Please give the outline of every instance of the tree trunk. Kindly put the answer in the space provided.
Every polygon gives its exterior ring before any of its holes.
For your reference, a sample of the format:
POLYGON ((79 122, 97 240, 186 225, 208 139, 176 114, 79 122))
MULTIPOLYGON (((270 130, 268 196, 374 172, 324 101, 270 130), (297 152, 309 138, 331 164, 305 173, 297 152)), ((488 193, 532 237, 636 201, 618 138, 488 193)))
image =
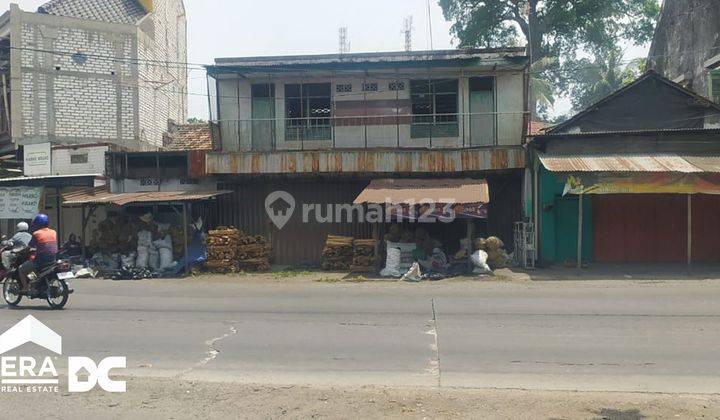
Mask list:
MULTIPOLYGON (((528 39, 528 54, 531 65, 542 58, 542 43, 544 34, 537 13, 537 0, 532 0, 529 2, 528 25, 528 32, 526 36, 528 39)), ((537 114, 537 99, 533 91, 528 91, 528 109, 531 119, 534 120, 537 114)), ((537 76, 530 73, 529 77, 537 76)))

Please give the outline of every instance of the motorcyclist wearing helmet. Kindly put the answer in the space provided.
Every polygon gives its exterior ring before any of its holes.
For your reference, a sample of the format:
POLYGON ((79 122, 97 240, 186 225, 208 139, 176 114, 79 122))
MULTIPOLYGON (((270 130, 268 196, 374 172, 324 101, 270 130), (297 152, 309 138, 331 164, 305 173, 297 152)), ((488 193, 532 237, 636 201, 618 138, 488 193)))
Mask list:
MULTIPOLYGON (((21 222, 17 224, 17 231, 13 237, 9 241, 10 245, 14 248, 20 247, 24 247, 28 246, 33 236, 29 232, 29 225, 25 222, 21 222)), ((3 251, 1 256, 2 260, 3 267, 9 270, 12 264, 13 260, 14 254, 12 250, 3 251)))
POLYGON ((58 249, 57 234, 53 229, 49 228, 49 217, 44 214, 38 214, 33 221, 33 226, 34 230, 32 234, 32 239, 29 245, 36 249, 36 254, 35 263, 39 269, 53 263, 56 262, 58 249))

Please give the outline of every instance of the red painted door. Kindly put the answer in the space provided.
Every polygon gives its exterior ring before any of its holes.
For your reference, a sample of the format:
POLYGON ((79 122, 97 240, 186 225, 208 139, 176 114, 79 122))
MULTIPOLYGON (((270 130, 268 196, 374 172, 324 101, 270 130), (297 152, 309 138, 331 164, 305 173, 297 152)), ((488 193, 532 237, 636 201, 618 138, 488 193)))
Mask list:
POLYGON ((692 256, 694 261, 701 262, 716 262, 720 261, 720 196, 716 195, 703 195, 699 194, 692 197, 692 256))
POLYGON ((619 194, 615 195, 593 195, 594 248, 594 261, 599 262, 686 262, 687 244, 687 206, 686 196, 671 194, 619 194))

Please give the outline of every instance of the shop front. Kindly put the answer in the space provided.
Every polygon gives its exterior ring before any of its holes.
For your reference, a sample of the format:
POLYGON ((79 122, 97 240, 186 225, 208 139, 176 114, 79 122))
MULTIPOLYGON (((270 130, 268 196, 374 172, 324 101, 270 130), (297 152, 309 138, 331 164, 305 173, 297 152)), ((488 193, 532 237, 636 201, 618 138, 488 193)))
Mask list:
POLYGON ((583 155, 561 156, 540 154, 544 190, 541 234, 545 261, 560 263, 571 261, 579 265, 585 262, 608 263, 697 263, 720 262, 720 159, 676 154, 645 154, 583 155))

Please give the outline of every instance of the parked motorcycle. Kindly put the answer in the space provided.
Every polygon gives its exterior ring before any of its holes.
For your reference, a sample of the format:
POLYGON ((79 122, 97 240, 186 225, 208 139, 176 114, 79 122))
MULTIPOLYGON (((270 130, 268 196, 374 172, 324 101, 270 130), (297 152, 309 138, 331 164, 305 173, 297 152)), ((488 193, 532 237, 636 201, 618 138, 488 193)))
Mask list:
MULTIPOLYGON (((73 291, 68 286, 66 281, 75 277, 68 262, 60 260, 37 271, 34 263, 35 255, 35 249, 28 247, 13 248, 14 260, 10 267, 2 267, 4 279, 3 283, 3 296, 7 304, 11 307, 16 307, 24 297, 31 299, 45 299, 53 310, 62 309, 67 303, 69 296, 73 291), (25 278, 26 284, 29 284, 28 290, 23 292, 21 278, 25 278)), ((6 246, 4 250, 9 250, 6 246)))

